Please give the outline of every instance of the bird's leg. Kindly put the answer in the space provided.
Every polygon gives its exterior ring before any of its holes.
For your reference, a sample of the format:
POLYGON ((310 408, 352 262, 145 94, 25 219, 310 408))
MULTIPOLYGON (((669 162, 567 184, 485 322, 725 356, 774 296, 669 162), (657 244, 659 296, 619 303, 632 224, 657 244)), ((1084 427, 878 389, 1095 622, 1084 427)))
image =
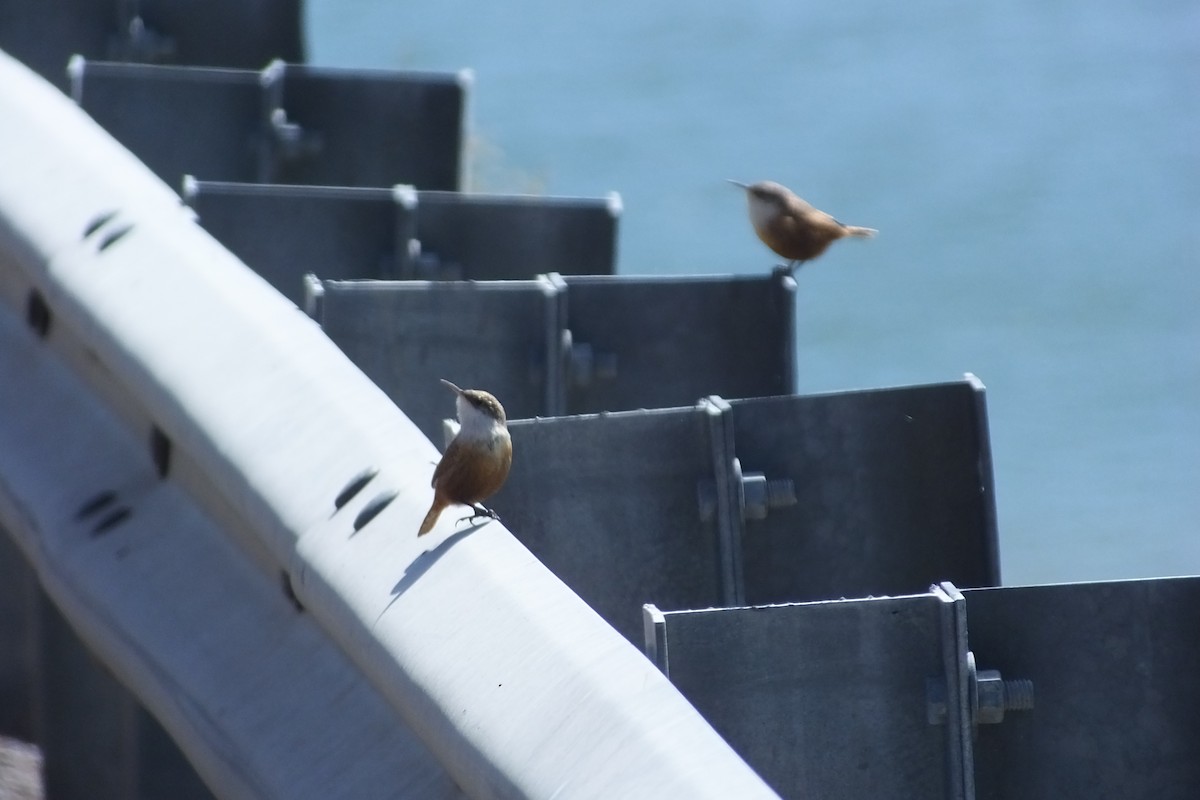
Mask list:
POLYGON ((469 504, 473 512, 471 515, 458 519, 459 523, 466 521, 469 523, 481 518, 486 518, 499 521, 499 516, 495 511, 484 506, 478 503, 469 504))

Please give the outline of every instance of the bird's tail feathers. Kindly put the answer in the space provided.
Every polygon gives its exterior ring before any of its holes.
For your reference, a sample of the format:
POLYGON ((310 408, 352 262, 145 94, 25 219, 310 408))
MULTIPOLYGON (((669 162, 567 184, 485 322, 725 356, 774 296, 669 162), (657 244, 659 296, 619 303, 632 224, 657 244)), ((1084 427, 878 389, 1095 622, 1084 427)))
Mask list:
POLYGON ((418 537, 426 534, 433 528, 445 506, 436 502, 431 507, 424 519, 418 532, 418 537))
POLYGON ((879 232, 875 229, 855 226, 845 226, 845 232, 847 236, 867 238, 874 237, 879 232))

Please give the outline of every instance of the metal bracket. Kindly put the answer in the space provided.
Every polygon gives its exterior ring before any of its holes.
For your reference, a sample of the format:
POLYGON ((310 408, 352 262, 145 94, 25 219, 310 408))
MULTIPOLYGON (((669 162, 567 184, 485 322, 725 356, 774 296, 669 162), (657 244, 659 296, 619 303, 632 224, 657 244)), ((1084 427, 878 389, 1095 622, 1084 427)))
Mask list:
POLYGON ((762 520, 767 518, 770 510, 797 505, 794 481, 788 478, 770 479, 760 472, 744 472, 739 458, 735 456, 735 447, 730 404, 716 395, 701 400, 698 407, 709 415, 714 461, 714 480, 701 480, 698 486, 699 513, 701 521, 708 522, 718 514, 723 497, 722 486, 728 493, 728 501, 739 523, 749 520, 762 520))
POLYGON ((948 797, 971 800, 975 797, 973 744, 980 724, 996 724, 1002 722, 1006 710, 1032 710, 1034 703, 1033 682, 1025 679, 1004 680, 998 670, 977 670, 975 654, 967 648, 967 622, 965 598, 951 582, 944 582, 930 587, 930 592, 944 601, 942 644, 944 675, 926 679, 927 718, 930 725, 946 725, 948 797))
POLYGON ((568 394, 571 389, 585 389, 597 382, 615 380, 618 375, 618 357, 616 353, 599 352, 589 343, 575 341, 573 332, 569 327, 569 285, 561 274, 553 272, 537 276, 536 280, 542 285, 548 306, 545 315, 544 345, 530 352, 529 379, 533 384, 545 384, 545 395, 543 413, 550 417, 568 414, 568 394))
POLYGON ((111 37, 108 43, 108 55, 111 60, 118 61, 155 64, 167 62, 175 55, 177 47, 175 38, 162 34, 147 25, 135 7, 122 14, 121 26, 117 35, 111 37))
POLYGON ((421 250, 420 240, 412 239, 405 255, 410 265, 413 278, 418 280, 439 281, 454 281, 463 280, 464 272, 463 266, 456 262, 444 262, 434 253, 426 253, 421 250))
POLYGON ((319 133, 307 131, 298 123, 289 121, 287 113, 283 106, 283 95, 287 66, 283 61, 276 59, 266 66, 260 74, 259 81, 263 91, 263 128, 259 149, 259 181, 266 183, 278 182, 281 164, 310 158, 323 150, 323 139, 319 133))
POLYGON ((419 200, 415 186, 408 184, 397 184, 392 187, 392 200, 396 210, 394 218, 393 251, 390 259, 386 259, 381 266, 380 275, 387 279, 436 279, 436 264, 431 264, 423 257, 420 240, 417 235, 416 216, 418 212, 419 200))
POLYGON ((706 417, 712 460, 716 501, 715 508, 719 573, 723 605, 737 606, 745 604, 744 573, 741 560, 743 523, 740 499, 744 497, 741 480, 741 467, 734 454, 733 427, 730 422, 731 408, 728 402, 716 395, 700 400, 698 410, 706 417))
POLYGON ((289 121, 285 109, 277 107, 269 110, 268 134, 273 144, 273 153, 276 158, 283 161, 296 161, 316 155, 322 150, 323 142, 320 134, 306 131, 297 123, 289 121))
POLYGON ((741 561, 742 539, 745 521, 766 519, 769 508, 778 508, 796 504, 795 487, 790 479, 769 480, 761 473, 744 473, 740 461, 736 456, 731 405, 720 397, 714 395, 700 400, 698 408, 707 418, 714 479, 700 481, 698 488, 699 515, 702 522, 716 520, 719 558, 724 604, 730 606, 745 604, 744 577, 741 561))
POLYGON ((964 597, 952 583, 947 581, 930 587, 930 593, 942 601, 941 636, 943 675, 940 681, 944 689, 943 709, 946 726, 945 744, 946 750, 946 796, 955 800, 975 800, 973 737, 967 691, 969 679, 968 663, 966 606, 964 597))

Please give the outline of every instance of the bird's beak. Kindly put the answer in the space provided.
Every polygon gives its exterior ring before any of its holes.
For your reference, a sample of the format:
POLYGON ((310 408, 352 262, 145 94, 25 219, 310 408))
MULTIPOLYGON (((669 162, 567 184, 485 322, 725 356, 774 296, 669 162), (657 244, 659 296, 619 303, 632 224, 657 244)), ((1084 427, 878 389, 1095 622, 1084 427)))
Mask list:
POLYGON ((725 179, 730 183, 743 189, 749 189, 748 185, 739 181, 731 179, 725 179))
POLYGON ((463 390, 459 387, 453 383, 445 379, 440 379, 443 384, 460 396, 463 394, 463 390))

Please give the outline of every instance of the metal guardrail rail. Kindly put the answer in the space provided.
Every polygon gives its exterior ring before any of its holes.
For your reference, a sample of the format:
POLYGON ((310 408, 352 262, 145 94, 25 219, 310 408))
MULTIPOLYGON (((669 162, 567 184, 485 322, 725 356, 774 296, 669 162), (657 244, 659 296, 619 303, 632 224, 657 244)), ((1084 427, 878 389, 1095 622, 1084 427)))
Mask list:
POLYGON ((4 356, 0 517, 54 598, 95 651, 169 729, 205 779, 222 796, 330 796, 342 785, 379 785, 393 775, 411 794, 454 796, 439 767, 471 797, 768 797, 775 796, 640 652, 620 637, 497 523, 455 533, 449 516, 427 540, 413 536, 428 503, 434 447, 306 318, 199 228, 172 192, 58 92, 7 56, 0 57, 0 264, 0 339, 4 356), (281 573, 304 614, 291 608, 280 585, 281 573), (359 737, 380 739, 363 749, 359 737))
MULTIPOLYGON (((392 709, 306 614, 298 614, 270 574, 256 568, 222 530, 222 524, 174 480, 160 479, 147 440, 133 434, 73 369, 68 359, 87 356, 74 350, 66 319, 56 318, 53 344, 43 338, 7 303, 0 310, 0 521, 28 556, 42 584, 88 643, 182 742, 194 764, 221 797, 412 797, 418 788, 433 797, 459 796, 453 781, 392 709), (50 346, 66 350, 59 356, 46 352, 50 346)), ((68 729, 112 743, 121 726, 100 708, 65 725, 45 726, 48 733, 62 737, 68 729)), ((52 764, 51 785, 83 783, 57 775, 60 768, 91 776, 93 796, 119 796, 120 779, 97 783, 94 772, 75 764, 52 764)), ((2 281, 8 295, 20 278, 6 262, 2 281)), ((171 473, 191 470, 177 450, 171 473)), ((48 745, 51 761, 60 757, 52 740, 48 745)))

